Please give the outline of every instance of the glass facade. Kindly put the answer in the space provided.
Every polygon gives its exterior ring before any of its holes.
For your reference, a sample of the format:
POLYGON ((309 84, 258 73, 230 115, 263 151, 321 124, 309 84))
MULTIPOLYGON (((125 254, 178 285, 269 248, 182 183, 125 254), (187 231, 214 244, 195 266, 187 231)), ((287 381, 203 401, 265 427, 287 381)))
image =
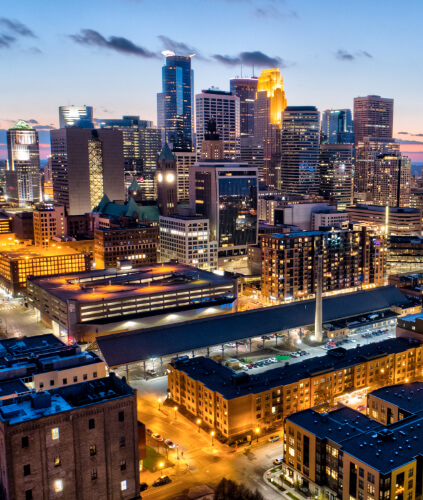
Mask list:
POLYGON ((257 233, 257 178, 254 173, 245 172, 245 177, 233 177, 231 172, 220 172, 218 181, 219 219, 219 247, 238 246, 256 243, 257 233))
POLYGON ((165 129, 165 141, 172 145, 174 151, 192 151, 193 113, 193 71, 191 68, 191 57, 171 55, 166 58, 166 64, 162 69, 162 93, 158 94, 158 126, 165 129))
POLYGON ((230 80, 230 92, 240 98, 240 129, 241 137, 254 137, 254 106, 255 96, 257 89, 257 78, 236 78, 230 80))
POLYGON ((342 109, 340 110, 324 110, 322 120, 323 143, 332 144, 349 144, 354 143, 353 123, 351 109, 342 109))

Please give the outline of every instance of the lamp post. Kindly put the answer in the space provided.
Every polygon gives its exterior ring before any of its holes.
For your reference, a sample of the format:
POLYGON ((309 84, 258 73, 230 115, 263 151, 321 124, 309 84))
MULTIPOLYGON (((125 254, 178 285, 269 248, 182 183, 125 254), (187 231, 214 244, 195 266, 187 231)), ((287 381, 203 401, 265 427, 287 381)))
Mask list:
POLYGON ((261 429, 257 428, 255 430, 257 437, 257 444, 258 442, 259 434, 260 430, 261 429))
POLYGON ((158 410, 160 411, 161 400, 159 397, 158 402, 158 410))
POLYGON ((175 406, 174 409, 174 417, 176 421, 177 418, 177 413, 178 407, 175 406))
POLYGON ((213 431, 211 431, 211 445, 213 448, 214 444, 214 438, 215 432, 213 431))
POLYGON ((180 445, 176 444, 176 450, 177 456, 177 460, 179 460, 179 446, 180 445))
POLYGON ((164 466, 164 464, 165 463, 161 462, 159 464, 159 470, 160 476, 159 476, 160 478, 162 474, 162 470, 164 466))
POLYGON ((198 431, 198 433, 200 433, 200 429, 201 419, 197 419, 198 431))

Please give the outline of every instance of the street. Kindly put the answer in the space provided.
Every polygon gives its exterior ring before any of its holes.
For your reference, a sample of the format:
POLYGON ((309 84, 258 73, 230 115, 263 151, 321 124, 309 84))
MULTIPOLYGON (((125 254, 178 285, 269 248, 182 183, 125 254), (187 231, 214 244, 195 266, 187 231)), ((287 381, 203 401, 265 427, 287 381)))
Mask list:
POLYGON ((3 338, 18 336, 28 336, 39 335, 48 333, 52 333, 52 329, 47 327, 41 322, 38 314, 30 307, 25 307, 23 304, 23 299, 15 299, 7 297, 4 293, 0 293, 0 317, 1 321, 0 326, 0 337, 3 338))

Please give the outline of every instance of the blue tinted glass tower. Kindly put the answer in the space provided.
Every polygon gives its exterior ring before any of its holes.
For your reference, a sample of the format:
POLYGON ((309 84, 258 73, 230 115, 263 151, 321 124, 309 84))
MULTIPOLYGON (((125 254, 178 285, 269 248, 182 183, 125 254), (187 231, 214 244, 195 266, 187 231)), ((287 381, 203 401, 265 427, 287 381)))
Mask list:
POLYGON ((193 113, 193 71, 191 68, 191 56, 178 56, 170 52, 166 52, 166 64, 162 69, 162 92, 157 95, 158 125, 164 132, 164 136, 165 142, 169 143, 174 151, 192 151, 193 113))
POLYGON ((324 110, 322 118, 322 131, 324 135, 323 142, 327 144, 349 144, 354 143, 354 138, 352 114, 350 109, 341 109, 337 110, 324 110))

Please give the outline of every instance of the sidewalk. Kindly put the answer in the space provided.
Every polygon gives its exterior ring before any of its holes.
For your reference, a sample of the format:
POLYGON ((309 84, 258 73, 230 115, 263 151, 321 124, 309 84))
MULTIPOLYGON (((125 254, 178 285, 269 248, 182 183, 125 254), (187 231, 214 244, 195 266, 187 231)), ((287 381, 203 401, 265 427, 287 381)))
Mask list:
POLYGON ((264 481, 274 490, 278 492, 283 499, 288 500, 305 500, 304 495, 296 490, 294 486, 290 486, 284 482, 280 478, 281 470, 278 470, 272 473, 273 468, 266 471, 263 476, 264 481), (275 483, 282 487, 284 491, 283 491, 276 486, 275 483))

